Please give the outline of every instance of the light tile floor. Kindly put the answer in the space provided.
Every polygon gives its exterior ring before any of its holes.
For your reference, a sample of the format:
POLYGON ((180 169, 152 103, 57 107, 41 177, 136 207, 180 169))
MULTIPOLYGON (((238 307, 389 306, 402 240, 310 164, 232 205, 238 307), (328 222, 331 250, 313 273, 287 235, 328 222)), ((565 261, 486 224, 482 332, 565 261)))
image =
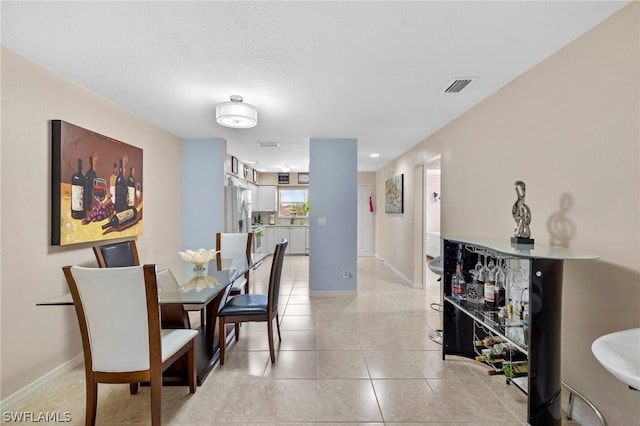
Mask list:
MULTIPOLYGON (((270 364, 265 323, 247 323, 242 326, 240 341, 229 346, 225 366, 217 366, 193 396, 183 387, 163 387, 163 425, 193 426, 223 424, 366 424, 450 426, 516 426, 526 424, 526 396, 513 386, 506 385, 504 377, 488 375, 487 368, 474 361, 453 357, 442 360, 441 347, 428 339, 428 331, 440 327, 440 314, 429 308, 430 303, 439 301, 439 288, 435 275, 430 275, 427 289, 412 289, 380 261, 372 257, 358 259, 358 296, 328 297, 311 297, 308 288, 308 256, 287 256, 284 262, 280 302, 282 341, 279 345, 276 364, 270 364)), ((71 425, 84 425, 84 372, 81 365, 41 390, 12 410, 18 412, 71 412, 71 425)), ((142 387, 138 395, 130 396, 128 385, 100 385, 97 419, 99 425, 150 425, 149 389, 142 387)), ((252 292, 264 292, 267 288, 270 263, 268 259, 251 277, 252 292)))

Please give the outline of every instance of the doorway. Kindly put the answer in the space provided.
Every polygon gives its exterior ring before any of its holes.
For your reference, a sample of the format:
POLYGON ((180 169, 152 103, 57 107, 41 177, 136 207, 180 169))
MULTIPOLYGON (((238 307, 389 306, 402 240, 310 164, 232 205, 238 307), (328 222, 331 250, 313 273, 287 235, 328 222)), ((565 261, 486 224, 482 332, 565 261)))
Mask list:
POLYGON ((373 216, 372 209, 372 204, 373 190, 371 184, 358 184, 357 193, 357 256, 372 256, 373 252, 372 247, 373 227, 372 220, 373 216))
POLYGON ((439 155, 425 164, 424 171, 424 185, 425 191, 424 198, 424 238, 423 236, 424 245, 423 249, 424 253, 423 259, 424 265, 423 269, 425 280, 424 286, 426 287, 432 284, 428 278, 428 262, 441 254, 441 238, 440 231, 441 227, 440 214, 441 180, 441 163, 439 155))

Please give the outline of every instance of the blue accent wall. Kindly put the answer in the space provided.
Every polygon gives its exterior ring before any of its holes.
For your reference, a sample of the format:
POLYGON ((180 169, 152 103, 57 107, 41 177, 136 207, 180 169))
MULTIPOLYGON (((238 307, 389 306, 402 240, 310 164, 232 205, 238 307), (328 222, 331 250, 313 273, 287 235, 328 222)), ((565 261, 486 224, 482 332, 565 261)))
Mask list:
POLYGON ((357 288, 357 139, 310 139, 310 184, 309 189, 310 211, 310 237, 309 282, 310 292, 355 292, 357 288), (349 277, 345 279, 342 274, 344 269, 349 269, 349 277))
MULTIPOLYGON (((182 250, 202 248, 210 249, 215 248, 215 233, 224 231, 224 209, 225 205, 224 188, 226 140, 222 139, 187 139, 181 141, 181 162, 182 250)), ((173 202, 168 198, 165 202, 173 202)))

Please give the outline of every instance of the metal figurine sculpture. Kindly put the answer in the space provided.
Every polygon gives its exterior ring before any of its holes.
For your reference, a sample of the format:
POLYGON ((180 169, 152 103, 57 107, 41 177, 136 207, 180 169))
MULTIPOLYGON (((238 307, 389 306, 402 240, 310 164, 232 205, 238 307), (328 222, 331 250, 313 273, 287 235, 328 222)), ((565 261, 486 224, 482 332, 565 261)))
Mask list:
POLYGON ((531 212, 529 208, 525 203, 525 196, 526 186, 523 181, 515 181, 515 190, 518 197, 512 208, 512 215, 516 223, 513 236, 510 241, 515 244, 528 244, 530 245, 534 243, 534 239, 530 238, 530 230, 529 226, 531 222, 531 212))

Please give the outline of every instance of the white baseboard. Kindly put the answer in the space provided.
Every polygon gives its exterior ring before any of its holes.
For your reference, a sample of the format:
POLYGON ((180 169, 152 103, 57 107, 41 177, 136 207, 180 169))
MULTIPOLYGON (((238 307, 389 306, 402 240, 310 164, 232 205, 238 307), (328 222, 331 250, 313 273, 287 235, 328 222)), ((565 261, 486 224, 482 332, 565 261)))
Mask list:
POLYGON ((422 283, 416 283, 404 275, 398 270, 381 258, 376 254, 375 257, 380 260, 380 261, 385 263, 386 266, 390 269, 409 286, 412 288, 420 289, 424 287, 422 283))
POLYGON ((34 381, 6 398, 0 401, 0 412, 10 411, 14 408, 21 402, 33 394, 33 393, 67 373, 83 362, 83 354, 81 353, 75 357, 52 370, 34 381))

